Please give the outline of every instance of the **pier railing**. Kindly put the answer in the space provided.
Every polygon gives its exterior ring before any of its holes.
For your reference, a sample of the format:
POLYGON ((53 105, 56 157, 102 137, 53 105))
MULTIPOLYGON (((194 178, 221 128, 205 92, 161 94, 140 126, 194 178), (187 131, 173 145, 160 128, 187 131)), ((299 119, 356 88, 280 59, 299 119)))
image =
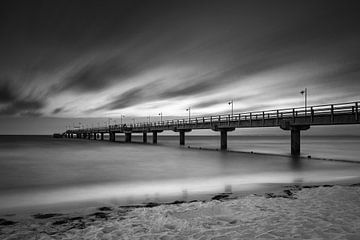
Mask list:
POLYGON ((102 131, 100 132, 115 130, 133 129, 140 128, 138 129, 147 128, 160 128, 168 129, 172 127, 187 127, 192 128, 201 124, 210 125, 221 123, 241 123, 242 121, 246 121, 250 122, 255 121, 275 120, 274 126, 278 125, 281 120, 301 118, 306 120, 311 125, 316 117, 327 116, 329 120, 328 124, 334 123, 335 116, 344 115, 352 116, 354 121, 359 121, 359 101, 355 102, 342 103, 321 105, 305 107, 277 109, 263 111, 245 112, 239 113, 208 116, 199 116, 188 118, 151 122, 146 122, 118 125, 110 125, 106 127, 89 128, 73 130, 69 130, 72 132, 90 132, 102 131))

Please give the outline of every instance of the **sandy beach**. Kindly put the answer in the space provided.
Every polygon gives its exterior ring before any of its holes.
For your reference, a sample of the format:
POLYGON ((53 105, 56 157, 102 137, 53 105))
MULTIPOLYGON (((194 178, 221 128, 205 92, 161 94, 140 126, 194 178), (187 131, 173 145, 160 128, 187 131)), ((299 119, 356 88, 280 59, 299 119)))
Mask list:
POLYGON ((13 239, 152 239, 360 239, 360 184, 352 184, 354 185, 288 186, 278 191, 259 194, 252 194, 242 197, 235 197, 231 194, 220 194, 215 196, 210 201, 176 202, 161 204, 155 203, 133 206, 106 206, 76 211, 56 213, 39 213, 21 217, 9 214, 0 216, 0 238, 8 240, 13 239))

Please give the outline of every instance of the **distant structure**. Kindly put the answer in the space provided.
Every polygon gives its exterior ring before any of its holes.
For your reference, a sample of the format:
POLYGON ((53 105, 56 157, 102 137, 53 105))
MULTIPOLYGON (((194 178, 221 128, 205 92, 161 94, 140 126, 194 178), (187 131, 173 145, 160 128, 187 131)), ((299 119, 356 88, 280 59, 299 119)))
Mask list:
POLYGON ((109 125, 109 127, 104 127, 80 129, 68 130, 62 134, 66 137, 71 138, 75 136, 78 138, 99 139, 104 140, 104 134, 108 134, 110 141, 114 142, 116 133, 125 133, 125 142, 130 143, 132 134, 143 133, 143 142, 147 144, 147 133, 152 133, 153 139, 153 143, 157 144, 157 134, 166 131, 173 131, 179 133, 180 146, 185 144, 185 133, 198 129, 210 129, 214 131, 220 132, 220 144, 221 150, 227 150, 227 132, 233 131, 237 128, 281 127, 279 128, 291 132, 291 154, 294 156, 300 155, 300 132, 308 129, 312 126, 327 125, 354 124, 359 124, 359 102, 351 102, 347 103, 343 103, 296 108, 270 110, 224 115, 198 117, 185 119, 168 120, 164 121, 147 123, 140 123, 125 125, 109 125))

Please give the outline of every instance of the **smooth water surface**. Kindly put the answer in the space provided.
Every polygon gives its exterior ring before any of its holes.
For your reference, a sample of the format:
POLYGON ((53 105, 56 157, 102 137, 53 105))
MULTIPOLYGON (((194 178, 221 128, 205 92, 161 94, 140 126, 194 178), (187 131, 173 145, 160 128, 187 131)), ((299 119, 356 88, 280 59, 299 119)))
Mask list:
MULTIPOLYGON (((187 136, 185 147, 178 147, 178 136, 159 136, 157 145, 136 143, 128 144, 118 142, 114 143, 81 139, 56 139, 46 136, 0 136, 0 209, 4 209, 62 203, 110 200, 124 199, 130 202, 134 198, 153 200, 165 195, 185 195, 202 191, 215 192, 224 191, 225 186, 232 186, 232 190, 240 191, 255 188, 260 184, 287 183, 301 182, 306 183, 341 181, 360 177, 360 164, 355 163, 306 159, 294 159, 289 156, 280 156, 190 149, 186 146, 217 148, 219 139, 215 136, 209 137, 187 136)), ((319 153, 319 157, 336 156, 357 161, 359 140, 353 138, 333 139, 310 138, 303 140, 303 151, 311 151, 312 156, 319 153), (348 156, 343 155, 348 152, 348 156)), ((281 137, 251 138, 229 136, 229 148, 233 150, 277 153, 278 154, 288 154, 288 139, 281 137)), ((132 140, 140 142, 142 136, 134 136, 132 140)))

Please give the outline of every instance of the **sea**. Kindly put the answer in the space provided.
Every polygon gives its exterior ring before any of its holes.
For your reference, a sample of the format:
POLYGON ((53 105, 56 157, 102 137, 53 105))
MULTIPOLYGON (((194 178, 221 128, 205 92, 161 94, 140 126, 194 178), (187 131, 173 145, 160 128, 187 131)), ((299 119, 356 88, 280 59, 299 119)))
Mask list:
POLYGON ((179 146, 179 136, 166 136, 158 135, 158 144, 153 145, 150 133, 147 144, 142 143, 142 135, 133 135, 132 143, 124 143, 124 136, 117 136, 116 142, 83 139, 53 138, 52 136, 32 135, 21 136, 17 135, 0 136, 0 212, 5 213, 27 210, 40 211, 48 208, 63 207, 96 206, 100 204, 128 205, 172 199, 187 201, 202 196, 226 192, 252 192, 276 185, 350 183, 360 182, 360 136, 304 136, 301 140, 301 157, 290 157, 290 136, 228 136, 228 151, 219 151, 219 136, 186 136, 185 146, 179 146))

